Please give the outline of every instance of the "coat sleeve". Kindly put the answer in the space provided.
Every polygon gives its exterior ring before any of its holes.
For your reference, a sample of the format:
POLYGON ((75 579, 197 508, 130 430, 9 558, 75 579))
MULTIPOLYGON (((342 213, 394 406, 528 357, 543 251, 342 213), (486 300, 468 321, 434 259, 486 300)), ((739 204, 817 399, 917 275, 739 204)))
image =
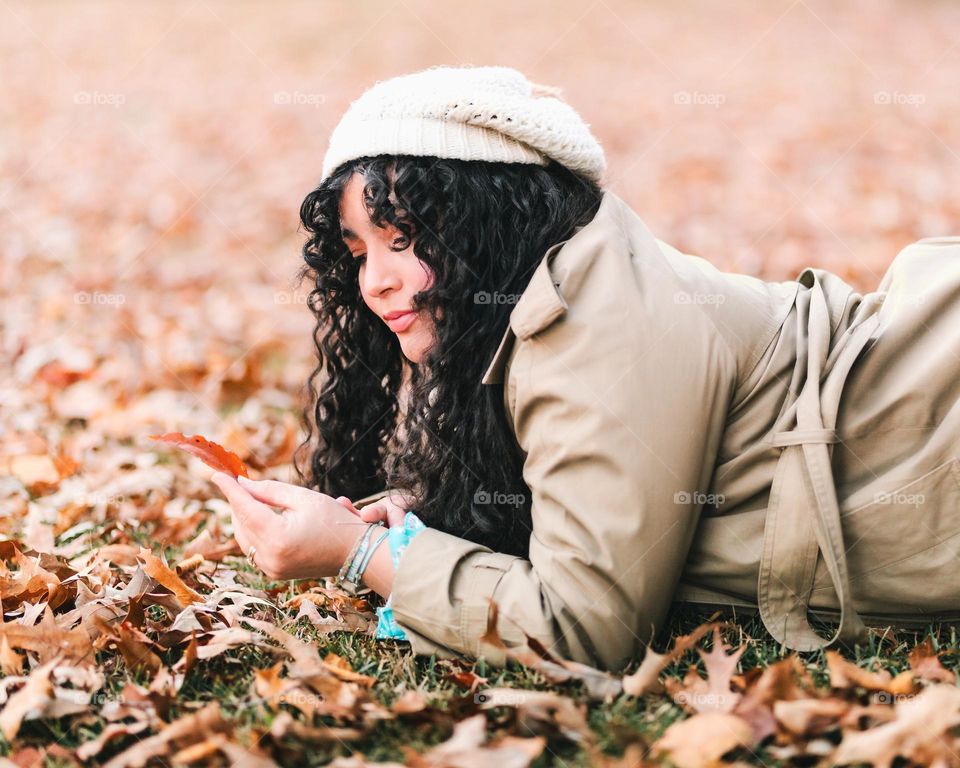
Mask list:
POLYGON ((393 579, 393 611, 417 654, 484 656, 495 666, 506 664, 501 651, 479 641, 486 628, 489 598, 499 605, 498 631, 508 647, 524 644, 522 629, 560 656, 615 672, 636 658, 659 631, 673 597, 699 517, 708 490, 735 376, 732 352, 698 306, 617 309, 615 303, 601 333, 592 319, 572 315, 517 343, 508 376, 508 400, 518 442, 525 453, 523 476, 532 494, 532 531, 528 559, 501 553, 435 529, 426 529, 412 542, 393 579))

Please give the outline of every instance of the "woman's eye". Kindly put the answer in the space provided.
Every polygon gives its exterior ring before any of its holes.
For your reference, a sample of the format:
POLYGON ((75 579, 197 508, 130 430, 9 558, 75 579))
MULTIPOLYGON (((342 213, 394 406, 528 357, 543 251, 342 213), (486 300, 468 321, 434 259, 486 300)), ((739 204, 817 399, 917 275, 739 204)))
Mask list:
POLYGON ((355 262, 359 265, 364 263, 366 259, 366 254, 361 254, 354 257, 355 262))

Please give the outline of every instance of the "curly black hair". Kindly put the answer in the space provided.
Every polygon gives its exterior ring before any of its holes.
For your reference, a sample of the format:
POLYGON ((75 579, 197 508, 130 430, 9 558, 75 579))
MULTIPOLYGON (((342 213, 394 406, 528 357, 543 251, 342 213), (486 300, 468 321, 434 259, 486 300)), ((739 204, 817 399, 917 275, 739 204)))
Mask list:
POLYGON ((385 488, 403 489, 417 500, 411 507, 426 525, 506 553, 527 557, 531 530, 530 493, 522 477, 523 456, 505 413, 502 386, 480 384, 505 329, 514 303, 477 300, 477 294, 519 296, 547 250, 593 219, 603 194, 598 184, 551 160, 545 165, 458 160, 402 155, 378 155, 345 162, 306 196, 299 214, 307 233, 299 279, 314 282, 307 303, 316 319, 314 340, 319 362, 306 383, 308 401, 301 416, 307 437, 295 452, 294 467, 299 483, 329 495, 358 498, 385 488), (436 339, 419 364, 406 361, 395 334, 364 303, 359 289, 358 266, 341 237, 339 209, 343 189, 355 172, 364 179, 364 203, 373 225, 391 224, 403 234, 391 249, 404 250, 413 242, 413 252, 436 276, 432 283, 413 297, 413 309, 430 311, 436 339), (401 409, 397 398, 406 367, 410 377, 406 407, 401 409), (303 454, 310 456, 307 468, 300 467, 303 454))

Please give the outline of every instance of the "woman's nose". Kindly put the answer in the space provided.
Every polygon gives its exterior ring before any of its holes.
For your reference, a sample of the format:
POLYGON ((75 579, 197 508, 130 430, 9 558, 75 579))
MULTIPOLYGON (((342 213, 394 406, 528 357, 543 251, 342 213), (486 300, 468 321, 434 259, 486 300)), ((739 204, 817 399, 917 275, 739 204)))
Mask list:
POLYGON ((391 260, 389 256, 396 256, 392 252, 388 254, 368 254, 365 265, 363 278, 365 291, 368 295, 378 296, 389 290, 398 290, 402 284, 399 272, 395 264, 396 259, 391 260))

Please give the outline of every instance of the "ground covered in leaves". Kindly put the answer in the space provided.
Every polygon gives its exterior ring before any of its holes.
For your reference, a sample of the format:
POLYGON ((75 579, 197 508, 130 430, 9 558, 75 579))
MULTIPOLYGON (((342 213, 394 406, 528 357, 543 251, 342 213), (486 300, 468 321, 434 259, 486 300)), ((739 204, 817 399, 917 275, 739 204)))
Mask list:
POLYGON ((298 207, 317 179, 328 134, 348 102, 376 80, 438 63, 505 63, 564 91, 604 144, 610 165, 605 184, 629 201, 660 238, 725 268, 782 281, 810 265, 832 269, 863 291, 872 289, 898 250, 919 237, 960 233, 959 8, 947 2, 752 3, 494 2, 457 9, 417 0, 377 3, 202 2, 149 3, 5 3, 0 11, 0 55, 5 93, 0 105, 0 754, 15 765, 361 765, 390 762, 417 766, 638 765, 645 762, 779 764, 960 764, 956 629, 881 632, 855 655, 784 654, 749 616, 716 627, 688 608, 671 616, 671 640, 618 678, 550 657, 535 646, 515 653, 508 670, 413 657, 407 644, 371 638, 378 596, 351 599, 321 582, 267 583, 237 555, 226 506, 199 461, 156 445, 149 434, 203 434, 241 456, 253 476, 290 481, 304 384, 314 363, 305 287, 292 283, 299 263, 298 207))

